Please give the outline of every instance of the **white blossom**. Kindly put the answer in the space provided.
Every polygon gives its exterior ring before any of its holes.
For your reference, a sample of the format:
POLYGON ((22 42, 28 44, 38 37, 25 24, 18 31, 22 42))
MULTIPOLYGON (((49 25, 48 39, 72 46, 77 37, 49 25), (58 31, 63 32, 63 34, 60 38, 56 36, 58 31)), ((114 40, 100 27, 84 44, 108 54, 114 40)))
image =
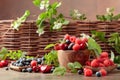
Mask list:
POLYGON ((53 30, 54 29, 60 29, 62 25, 62 23, 54 22, 53 30))

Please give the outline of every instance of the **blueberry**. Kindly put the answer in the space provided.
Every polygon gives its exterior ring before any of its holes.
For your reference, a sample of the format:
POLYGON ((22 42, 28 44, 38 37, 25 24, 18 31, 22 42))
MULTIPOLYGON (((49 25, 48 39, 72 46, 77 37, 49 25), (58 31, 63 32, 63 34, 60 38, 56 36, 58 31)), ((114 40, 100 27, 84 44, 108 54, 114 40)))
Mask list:
POLYGON ((117 66, 117 69, 120 70, 120 66, 117 66))
POLYGON ((32 72, 32 68, 27 68, 27 72, 31 73, 32 72))
POLYGON ((9 68, 7 67, 5 67, 5 70, 9 70, 9 68))
POLYGON ((27 70, 26 69, 22 69, 22 72, 27 72, 27 70))
POLYGON ((41 64, 42 60, 41 58, 38 58, 37 61, 38 64, 41 64))
POLYGON ((70 43, 68 47, 68 50, 72 50, 72 48, 74 44, 75 43, 70 43))
POLYGON ((21 63, 17 64, 18 68, 19 67, 25 66, 21 63))
POLYGON ((82 74, 84 72, 82 70, 78 70, 78 74, 82 74))
POLYGON ((71 42, 70 40, 66 40, 65 43, 69 45, 71 42))
POLYGON ((32 60, 33 59, 25 59, 27 60, 25 61, 30 63, 32 60))
POLYGON ((30 65, 30 63, 28 62, 24 62, 24 65, 30 65))
POLYGON ((97 77, 101 77, 102 76, 100 72, 96 72, 96 75, 97 77))
POLYGON ((16 63, 20 63, 20 60, 17 60, 16 63))

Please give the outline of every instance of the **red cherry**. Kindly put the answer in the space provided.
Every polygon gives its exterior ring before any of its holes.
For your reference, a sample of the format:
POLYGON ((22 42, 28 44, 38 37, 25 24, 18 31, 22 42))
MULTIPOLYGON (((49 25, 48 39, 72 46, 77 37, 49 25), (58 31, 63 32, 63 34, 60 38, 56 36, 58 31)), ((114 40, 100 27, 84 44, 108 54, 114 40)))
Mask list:
POLYGON ((100 55, 101 58, 108 58, 108 52, 102 52, 100 55))
POLYGON ((59 44, 60 49, 63 50, 64 50, 66 45, 64 43, 60 43, 62 44, 59 44))
POLYGON ((81 51, 82 50, 86 49, 86 43, 81 43, 80 46, 81 51))
POLYGON ((50 73, 52 66, 50 65, 42 65, 40 71, 44 73, 50 73))
POLYGON ((81 39, 81 43, 85 43, 88 42, 88 39, 84 37, 82 38, 81 39))
POLYGON ((30 67, 37 66, 38 65, 36 60, 32 60, 34 61, 31 61, 30 65, 32 66, 30 67))
POLYGON ((106 76, 107 75, 107 71, 104 69, 100 69, 99 72, 103 75, 101 76, 106 76))
POLYGON ((33 66, 32 69, 34 72, 39 72, 40 70, 39 66, 33 66))
POLYGON ((3 60, 0 62, 4 67, 8 66, 8 61, 7 60, 3 60))
POLYGON ((77 38, 75 41, 75 43, 80 45, 82 43, 81 39, 77 38))
POLYGON ((91 69, 87 69, 84 71, 84 75, 87 76, 92 76, 93 73, 91 69))
POLYGON ((54 47, 55 50, 60 50, 61 49, 59 45, 60 44, 56 44, 54 47))
POLYGON ((3 66, 2 62, 1 64, 0 62, 0 68, 4 67, 3 66))

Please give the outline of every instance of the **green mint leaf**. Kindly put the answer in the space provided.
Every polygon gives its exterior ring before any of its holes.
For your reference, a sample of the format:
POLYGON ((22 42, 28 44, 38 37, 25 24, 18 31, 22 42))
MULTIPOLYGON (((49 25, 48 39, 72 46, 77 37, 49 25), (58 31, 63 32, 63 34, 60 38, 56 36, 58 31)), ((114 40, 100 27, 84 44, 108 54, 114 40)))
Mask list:
POLYGON ((93 39, 94 37, 99 39, 100 40, 105 42, 106 41, 105 36, 105 32, 97 31, 91 31, 93 39))
POLYGON ((94 39, 90 37, 88 40, 88 48, 89 50, 93 50, 95 52, 96 56, 99 56, 102 51, 100 46, 94 39))
POLYGON ((64 67, 59 67, 55 68, 55 70, 53 71, 53 75, 59 75, 63 76, 66 72, 66 68, 64 67))
POLYGON ((78 62, 74 62, 73 65, 74 63, 74 68, 78 69, 82 68, 82 65, 78 62))
POLYGON ((61 24, 66 25, 70 23, 71 22, 67 20, 63 20, 65 21, 61 24))
POLYGON ((44 49, 45 50, 55 46, 55 44, 51 44, 47 45, 44 49))
POLYGON ((111 58, 110 58, 113 62, 115 57, 115 56, 113 52, 111 50, 111 58))
POLYGON ((4 60, 5 59, 6 59, 8 52, 8 51, 5 47, 1 47, 3 48, 0 50, 0 59, 4 60))
POLYGON ((72 63, 68 63, 67 65, 69 69, 74 69, 74 64, 72 63))
POLYGON ((23 16, 12 22, 11 27, 12 25, 13 29, 19 30, 19 28, 23 21, 24 23, 30 14, 30 11, 28 10, 26 10, 23 16))
POLYGON ((40 6, 41 0, 33 0, 33 4, 38 7, 40 6))

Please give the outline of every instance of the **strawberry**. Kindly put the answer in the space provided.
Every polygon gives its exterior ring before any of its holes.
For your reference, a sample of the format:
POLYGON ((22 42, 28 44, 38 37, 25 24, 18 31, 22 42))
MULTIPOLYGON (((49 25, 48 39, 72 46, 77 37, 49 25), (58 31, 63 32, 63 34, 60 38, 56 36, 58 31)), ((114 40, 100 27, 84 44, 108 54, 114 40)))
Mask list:
POLYGON ((75 44, 79 44, 79 46, 82 42, 81 39, 77 38, 75 41, 75 44))
POLYGON ((74 43, 76 39, 76 37, 75 36, 71 36, 70 39, 70 41, 74 43))
POLYGON ((68 40, 70 39, 70 35, 68 34, 67 33, 64 37, 65 40, 69 39, 68 40))
POLYGON ((97 59, 95 59, 91 62, 91 66, 94 67, 99 67, 99 64, 97 59))
POLYGON ((55 44, 54 49, 56 50, 60 50, 61 49, 59 45, 60 44, 55 44))
POLYGON ((87 69, 84 71, 84 75, 87 76, 92 76, 93 72, 91 69, 87 69))
POLYGON ((52 68, 52 66, 50 65, 42 65, 40 69, 41 72, 46 73, 50 73, 50 72, 52 68))
POLYGON ((75 44, 72 48, 74 51, 78 51, 80 49, 80 45, 79 44, 75 44))
POLYGON ((100 55, 101 58, 108 58, 108 53, 106 52, 102 52, 100 55))
POLYGON ((106 76, 107 75, 107 71, 104 69, 100 69, 99 72, 103 75, 101 76, 106 76))
POLYGON ((33 66, 32 69, 34 72, 39 72, 40 70, 39 66, 33 66))
POLYGON ((37 66, 38 65, 36 60, 32 60, 30 64, 32 66, 30 67, 37 66))
POLYGON ((2 62, 1 64, 0 62, 0 68, 4 67, 3 66, 2 62))

